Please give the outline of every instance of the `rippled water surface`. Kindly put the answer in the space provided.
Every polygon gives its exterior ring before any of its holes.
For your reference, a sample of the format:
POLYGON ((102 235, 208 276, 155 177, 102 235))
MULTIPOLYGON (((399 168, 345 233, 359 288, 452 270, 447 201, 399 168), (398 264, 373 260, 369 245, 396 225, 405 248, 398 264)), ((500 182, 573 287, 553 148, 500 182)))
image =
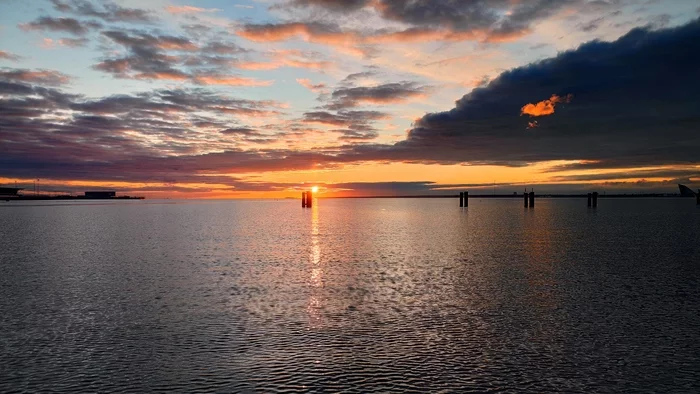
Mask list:
POLYGON ((0 391, 101 391, 140 392, 156 390, 237 392, 346 391, 365 393, 395 391, 442 391, 594 392, 605 391, 700 392, 700 210, 691 199, 602 199, 598 209, 587 209, 584 200, 538 200, 535 209, 523 209, 521 200, 471 200, 469 209, 459 209, 454 199, 363 199, 359 200, 319 200, 312 209, 302 209, 298 200, 264 201, 128 201, 101 203, 0 203, 0 391))

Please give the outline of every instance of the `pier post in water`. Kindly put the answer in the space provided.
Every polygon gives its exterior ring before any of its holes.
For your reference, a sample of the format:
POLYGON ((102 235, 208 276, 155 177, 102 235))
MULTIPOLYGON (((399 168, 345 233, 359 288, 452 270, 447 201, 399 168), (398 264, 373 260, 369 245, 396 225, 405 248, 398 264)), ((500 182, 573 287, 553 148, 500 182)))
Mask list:
POLYGON ((588 193, 587 198, 587 206, 590 207, 592 206, 592 193, 588 193))
POLYGON ((529 207, 534 207, 535 201, 535 196, 534 191, 531 191, 529 194, 529 207))
POLYGON ((302 199, 301 197, 302 203, 302 208, 305 208, 306 206, 307 199, 306 198, 306 192, 302 192, 302 199))
POLYGON ((459 193, 460 203, 459 201, 460 207, 464 207, 464 193, 462 192, 459 193))
POLYGON ((524 207, 527 208, 528 206, 528 193, 526 192, 525 191, 523 195, 524 197, 524 207))
POLYGON ((313 194, 311 191, 307 191, 306 194, 307 199, 306 206, 307 208, 311 208, 312 206, 312 202, 313 194))
POLYGON ((700 205, 700 189, 698 189, 698 193, 696 195, 696 204, 699 205, 700 205))
POLYGON ((598 193, 599 192, 594 192, 592 195, 592 205, 594 208, 597 207, 598 193))
POLYGON ((468 207, 468 192, 464 192, 464 207, 468 207))

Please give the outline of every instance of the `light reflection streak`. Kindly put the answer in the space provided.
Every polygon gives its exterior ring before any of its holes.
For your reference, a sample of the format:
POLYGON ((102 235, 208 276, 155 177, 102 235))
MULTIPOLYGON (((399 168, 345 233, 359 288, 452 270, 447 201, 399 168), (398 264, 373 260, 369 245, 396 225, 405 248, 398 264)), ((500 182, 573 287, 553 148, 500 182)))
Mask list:
POLYGON ((307 312, 309 320, 309 328, 320 328, 325 325, 321 311, 322 307, 321 298, 315 294, 316 290, 324 287, 323 278, 323 269, 321 259, 320 230, 319 221, 319 208, 318 207, 317 200, 313 202, 311 210, 311 249, 309 253, 310 278, 309 281, 311 294, 307 304, 307 312))

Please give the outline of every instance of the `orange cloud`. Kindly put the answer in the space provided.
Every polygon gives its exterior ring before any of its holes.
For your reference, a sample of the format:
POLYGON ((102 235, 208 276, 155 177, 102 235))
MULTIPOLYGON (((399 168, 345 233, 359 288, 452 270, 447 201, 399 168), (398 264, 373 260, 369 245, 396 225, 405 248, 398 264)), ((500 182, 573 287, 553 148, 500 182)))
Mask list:
POLYGON ((216 85, 239 86, 269 86, 273 84, 273 81, 264 81, 251 78, 238 77, 234 76, 228 76, 211 75, 207 76, 198 76, 194 77, 195 81, 201 84, 208 85, 216 85))
POLYGON ((238 35, 252 41, 261 42, 270 42, 286 40, 297 36, 302 38, 307 41, 332 45, 350 45, 358 42, 356 34, 350 33, 328 31, 322 27, 303 23, 286 23, 284 24, 250 25, 237 32, 238 35))
POLYGON ((366 45, 393 43, 408 43, 438 41, 476 41, 494 43, 514 41, 531 32, 526 30, 506 33, 495 32, 487 29, 478 30, 460 31, 449 29, 413 28, 391 32, 383 32, 379 31, 365 35, 356 31, 341 31, 334 27, 320 24, 296 22, 294 23, 248 25, 235 32, 241 37, 258 42, 272 42, 288 40, 297 37, 309 42, 317 43, 341 47, 350 47, 366 45))
POLYGON ((163 40, 157 44, 157 47, 164 50, 168 50, 191 51, 199 50, 198 46, 193 43, 189 42, 183 42, 172 40, 163 40))
POLYGON ((554 113, 556 104, 561 103, 569 103, 574 96, 570 94, 564 97, 561 97, 555 94, 553 94, 550 99, 543 100, 535 104, 529 103, 521 108, 521 115, 530 115, 531 117, 546 116, 550 115, 554 113))
POLYGON ((56 44, 55 43, 53 39, 49 38, 43 38, 41 43, 40 46, 45 49, 49 49, 54 48, 56 44))
POLYGON ((312 83, 309 79, 303 79, 299 78, 295 80, 299 83, 299 84, 308 89, 314 92, 319 92, 324 90, 327 86, 326 84, 322 83, 316 84, 312 83))
POLYGON ((331 64, 330 62, 320 61, 310 61, 290 59, 283 60, 283 64, 289 67, 311 69, 315 69, 315 70, 328 68, 331 64))
POLYGON ((162 71, 164 72, 140 73, 134 76, 135 79, 147 79, 164 80, 183 81, 188 79, 188 76, 178 72, 174 72, 162 71))
POLYGON ((11 71, 5 72, 3 76, 7 78, 18 80, 25 82, 37 83, 51 85, 61 85, 69 82, 71 78, 64 74, 56 71, 46 70, 31 71, 29 70, 17 70, 15 71, 11 71))
POLYGON ((236 63, 236 67, 240 69, 249 70, 271 70, 279 68, 282 64, 275 62, 239 62, 241 63, 236 63))

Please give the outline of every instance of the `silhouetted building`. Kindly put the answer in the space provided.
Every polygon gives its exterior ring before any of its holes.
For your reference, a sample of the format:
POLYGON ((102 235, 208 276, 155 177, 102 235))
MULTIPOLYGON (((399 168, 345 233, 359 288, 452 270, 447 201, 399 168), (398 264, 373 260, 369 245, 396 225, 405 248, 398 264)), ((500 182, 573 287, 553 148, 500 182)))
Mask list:
POLYGON ((0 196, 4 197, 13 196, 17 196, 19 191, 23 189, 21 188, 16 188, 0 187, 0 196))
POLYGON ((85 198, 96 199, 108 199, 116 197, 116 192, 114 191, 86 191, 85 194, 85 198))
POLYGON ((696 196, 696 193, 686 186, 681 184, 678 184, 680 191, 681 196, 686 197, 692 197, 696 196))

